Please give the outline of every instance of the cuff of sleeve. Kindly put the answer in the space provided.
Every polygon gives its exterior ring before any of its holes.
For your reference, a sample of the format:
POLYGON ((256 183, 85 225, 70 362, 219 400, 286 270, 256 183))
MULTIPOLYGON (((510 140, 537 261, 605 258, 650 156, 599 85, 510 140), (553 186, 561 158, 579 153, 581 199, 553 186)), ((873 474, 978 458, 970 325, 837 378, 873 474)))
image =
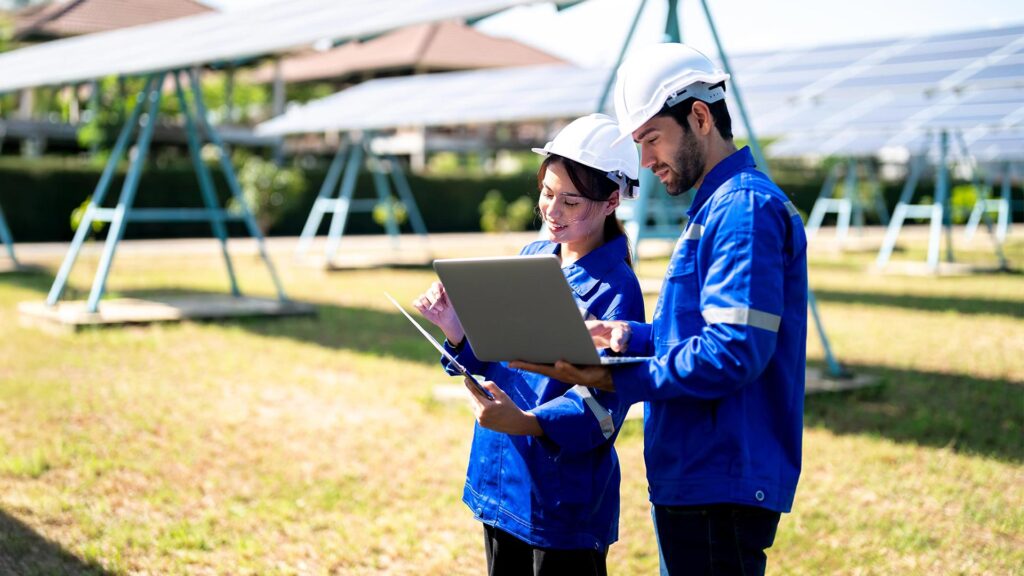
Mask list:
POLYGON ((583 415, 583 408, 578 404, 573 402, 563 395, 529 411, 535 416, 545 435, 558 449, 569 449, 580 442, 579 435, 582 431, 578 417, 583 415))
POLYGON ((628 323, 630 327, 630 335, 626 350, 624 354, 632 356, 642 356, 647 352, 651 340, 652 324, 630 321, 628 323))
POLYGON ((643 392, 648 388, 644 385, 650 378, 650 363, 656 361, 653 357, 650 361, 627 364, 613 367, 611 373, 613 385, 621 403, 625 406, 629 406, 635 403, 649 400, 643 392))
POLYGON ((467 339, 464 336, 458 345, 454 345, 446 338, 444 342, 444 346, 448 352, 454 355, 460 353, 466 348, 467 339))

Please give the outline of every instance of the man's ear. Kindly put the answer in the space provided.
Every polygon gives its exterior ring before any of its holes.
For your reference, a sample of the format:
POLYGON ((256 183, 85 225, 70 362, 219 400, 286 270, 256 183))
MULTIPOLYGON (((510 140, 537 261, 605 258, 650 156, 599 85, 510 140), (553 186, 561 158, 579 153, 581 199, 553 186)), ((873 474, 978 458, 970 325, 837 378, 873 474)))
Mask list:
POLYGON ((714 126, 714 120, 709 107, 705 102, 698 100, 692 105, 693 129, 700 134, 705 136, 711 133, 714 126))

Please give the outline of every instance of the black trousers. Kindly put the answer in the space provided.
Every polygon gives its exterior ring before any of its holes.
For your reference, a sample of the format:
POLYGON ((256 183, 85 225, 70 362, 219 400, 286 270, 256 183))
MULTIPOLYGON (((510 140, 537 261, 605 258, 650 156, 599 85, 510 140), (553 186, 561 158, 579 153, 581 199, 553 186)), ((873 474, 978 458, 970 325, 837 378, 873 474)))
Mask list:
POLYGON ((760 508, 739 505, 671 506, 656 506, 652 510, 661 559, 661 572, 663 576, 699 575, 706 576, 737 575, 741 576, 764 575, 766 567, 766 550, 772 546, 780 518, 780 513, 760 508))
POLYGON ((573 549, 564 550, 535 547, 504 531, 485 524, 484 535, 488 576, 576 576, 607 576, 606 560, 607 550, 573 549))

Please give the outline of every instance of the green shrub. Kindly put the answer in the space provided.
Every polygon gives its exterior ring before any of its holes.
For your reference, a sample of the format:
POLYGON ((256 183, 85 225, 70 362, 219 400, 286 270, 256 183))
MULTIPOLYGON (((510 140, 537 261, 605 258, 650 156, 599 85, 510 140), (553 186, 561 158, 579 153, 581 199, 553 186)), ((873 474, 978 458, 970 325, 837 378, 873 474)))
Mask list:
POLYGON ((389 209, 393 215, 396 223, 399 227, 406 222, 408 217, 407 209, 404 203, 393 197, 387 202, 378 202, 374 207, 372 214, 373 221, 382 227, 386 226, 389 209))
MULTIPOLYGON (((246 207, 252 212, 260 229, 265 233, 278 222, 286 211, 298 202, 306 185, 302 171, 297 168, 280 167, 255 155, 245 155, 240 162, 241 166, 237 175, 246 207)), ((229 202, 228 209, 236 212, 241 210, 241 204, 233 197, 229 202)))
POLYGON ((488 191, 484 199, 479 205, 480 217, 480 226, 483 231, 492 233, 505 231, 505 215, 507 203, 499 191, 493 189, 488 191))
POLYGON ((951 190, 951 217, 953 222, 957 224, 962 224, 966 222, 976 203, 979 196, 977 189, 973 184, 964 184, 955 186, 951 190))
POLYGON ((525 196, 521 196, 508 205, 506 212, 506 222, 509 230, 514 231, 523 231, 528 229, 535 218, 535 202, 532 197, 525 196))

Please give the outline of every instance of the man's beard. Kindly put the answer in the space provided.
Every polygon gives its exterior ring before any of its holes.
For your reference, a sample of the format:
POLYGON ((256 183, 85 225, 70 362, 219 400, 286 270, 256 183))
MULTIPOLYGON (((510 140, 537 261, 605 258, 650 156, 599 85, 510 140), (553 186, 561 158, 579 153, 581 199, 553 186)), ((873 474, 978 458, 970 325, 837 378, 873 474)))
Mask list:
POLYGON ((680 146, 672 160, 673 164, 670 168, 678 177, 674 187, 665 186, 668 194, 672 196, 677 196, 690 190, 703 175, 705 160, 695 136, 692 132, 684 130, 683 138, 680 146))

